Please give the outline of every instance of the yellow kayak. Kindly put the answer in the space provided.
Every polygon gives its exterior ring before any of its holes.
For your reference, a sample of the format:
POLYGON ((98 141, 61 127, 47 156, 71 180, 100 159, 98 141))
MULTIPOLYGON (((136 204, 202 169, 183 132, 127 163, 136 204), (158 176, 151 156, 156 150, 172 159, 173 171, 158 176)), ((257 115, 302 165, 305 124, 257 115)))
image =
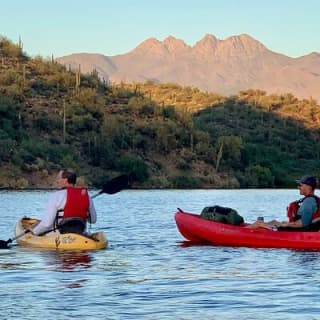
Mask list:
POLYGON ((39 220, 31 218, 21 218, 17 223, 15 229, 16 240, 17 244, 23 246, 28 247, 48 249, 65 250, 94 250, 106 248, 108 244, 108 242, 104 232, 98 232, 94 233, 89 236, 74 233, 70 233, 60 234, 59 231, 51 232, 43 236, 37 236, 30 233, 23 233, 26 232, 26 228, 38 222, 39 220))

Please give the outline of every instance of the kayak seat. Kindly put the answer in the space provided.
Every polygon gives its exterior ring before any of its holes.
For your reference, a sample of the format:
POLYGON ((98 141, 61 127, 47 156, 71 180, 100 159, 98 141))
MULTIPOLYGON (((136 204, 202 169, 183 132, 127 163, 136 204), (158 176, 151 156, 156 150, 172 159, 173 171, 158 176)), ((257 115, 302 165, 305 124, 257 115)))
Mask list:
POLYGON ((320 219, 316 219, 315 221, 310 224, 310 225, 299 228, 289 227, 278 227, 277 231, 291 231, 295 232, 299 231, 306 232, 316 232, 320 231, 320 219))
POLYGON ((84 220, 80 218, 67 218, 58 224, 57 228, 61 234, 70 233, 83 234, 86 228, 86 224, 84 220))

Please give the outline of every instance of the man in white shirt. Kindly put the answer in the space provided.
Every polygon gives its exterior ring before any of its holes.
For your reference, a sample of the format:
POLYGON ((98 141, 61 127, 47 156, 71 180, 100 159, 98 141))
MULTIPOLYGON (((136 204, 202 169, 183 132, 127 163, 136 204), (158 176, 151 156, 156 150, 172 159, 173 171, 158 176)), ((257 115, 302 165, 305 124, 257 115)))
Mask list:
POLYGON ((55 192, 50 197, 45 212, 41 221, 36 225, 31 228, 32 233, 36 235, 40 235, 54 229, 57 220, 57 216, 59 213, 60 223, 65 218, 73 217, 77 218, 78 214, 84 221, 84 223, 88 222, 92 224, 96 223, 97 219, 96 211, 92 199, 88 196, 85 188, 76 188, 75 186, 77 177, 75 173, 69 170, 62 170, 58 173, 57 182, 60 190, 55 192), (65 211, 68 211, 68 215, 65 211))

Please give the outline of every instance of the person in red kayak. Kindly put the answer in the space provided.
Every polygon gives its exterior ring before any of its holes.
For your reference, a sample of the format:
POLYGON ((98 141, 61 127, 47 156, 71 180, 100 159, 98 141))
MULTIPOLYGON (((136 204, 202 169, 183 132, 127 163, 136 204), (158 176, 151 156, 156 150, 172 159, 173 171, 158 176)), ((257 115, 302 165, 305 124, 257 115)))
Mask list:
POLYGON ((36 235, 41 235, 53 229, 58 226, 58 230, 67 230, 67 221, 69 227, 79 230, 81 229, 85 230, 86 222, 92 223, 92 224, 96 223, 97 217, 96 211, 93 202, 89 196, 86 187, 75 187, 77 176, 73 171, 64 169, 59 172, 57 178, 57 183, 60 190, 56 191, 50 197, 45 212, 41 221, 37 225, 33 225, 30 229, 31 232, 36 235))
POLYGON ((294 228, 301 228, 306 227, 320 218, 320 198, 315 195, 315 190, 317 186, 317 179, 313 176, 305 176, 297 181, 300 195, 305 196, 301 199, 290 203, 287 209, 287 213, 289 221, 281 222, 274 220, 268 222, 264 222, 259 220, 249 226, 252 227, 276 228, 283 229, 289 227, 289 229, 294 228))

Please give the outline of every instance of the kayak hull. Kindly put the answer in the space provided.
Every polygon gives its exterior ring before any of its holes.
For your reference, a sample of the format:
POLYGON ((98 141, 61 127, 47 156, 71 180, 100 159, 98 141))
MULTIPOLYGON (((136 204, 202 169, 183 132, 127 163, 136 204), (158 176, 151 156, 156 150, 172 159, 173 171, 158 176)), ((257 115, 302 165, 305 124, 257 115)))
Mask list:
POLYGON ((34 235, 30 232, 25 234, 26 228, 39 221, 40 220, 29 218, 21 218, 17 223, 15 229, 16 241, 18 245, 26 247, 47 249, 62 250, 94 250, 103 249, 107 247, 108 243, 106 236, 103 232, 97 232, 90 235, 90 237, 88 236, 72 233, 60 234, 59 231, 51 232, 47 234, 42 236, 38 236, 34 235))
POLYGON ((210 221, 202 218, 196 214, 178 211, 175 215, 175 219, 177 227, 180 233, 188 240, 199 243, 208 243, 217 246, 248 247, 259 248, 279 248, 316 250, 320 249, 320 232, 309 232, 275 231, 263 228, 248 228, 247 225, 237 226, 210 221))

